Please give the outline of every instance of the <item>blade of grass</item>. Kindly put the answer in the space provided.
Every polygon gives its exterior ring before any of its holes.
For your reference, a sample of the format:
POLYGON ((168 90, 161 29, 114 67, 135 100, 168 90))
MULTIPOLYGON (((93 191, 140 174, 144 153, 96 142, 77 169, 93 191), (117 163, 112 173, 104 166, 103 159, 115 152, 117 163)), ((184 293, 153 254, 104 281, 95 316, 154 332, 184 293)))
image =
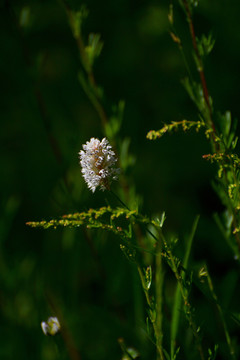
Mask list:
MULTIPOLYGON (((176 289, 173 309, 171 327, 171 359, 174 359, 175 346, 176 342, 176 338, 178 330, 179 324, 180 311, 182 302, 182 301, 179 282, 176 289)), ((189 257, 190 255, 193 239, 194 238, 197 227, 199 220, 199 216, 197 216, 194 221, 191 232, 188 238, 186 250, 183 263, 183 268, 187 269, 189 257)), ((184 280, 185 274, 185 273, 183 273, 182 277, 184 280)))

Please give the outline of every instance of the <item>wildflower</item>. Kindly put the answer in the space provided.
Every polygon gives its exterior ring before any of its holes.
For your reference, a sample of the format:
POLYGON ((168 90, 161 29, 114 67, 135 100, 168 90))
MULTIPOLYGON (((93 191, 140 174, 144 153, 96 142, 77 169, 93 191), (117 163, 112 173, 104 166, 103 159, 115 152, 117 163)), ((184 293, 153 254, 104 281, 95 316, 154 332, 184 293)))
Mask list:
POLYGON ((100 189, 104 191, 110 187, 111 180, 116 180, 119 169, 115 168, 115 164, 117 159, 113 150, 107 139, 104 137, 100 143, 100 140, 95 138, 91 138, 90 141, 83 145, 83 150, 79 151, 80 160, 80 164, 82 168, 82 173, 87 185, 93 193, 99 185, 100 189))
POLYGON ((49 335, 53 336, 59 332, 61 328, 59 321, 57 317, 49 317, 47 321, 45 322, 41 322, 41 327, 45 335, 49 335))

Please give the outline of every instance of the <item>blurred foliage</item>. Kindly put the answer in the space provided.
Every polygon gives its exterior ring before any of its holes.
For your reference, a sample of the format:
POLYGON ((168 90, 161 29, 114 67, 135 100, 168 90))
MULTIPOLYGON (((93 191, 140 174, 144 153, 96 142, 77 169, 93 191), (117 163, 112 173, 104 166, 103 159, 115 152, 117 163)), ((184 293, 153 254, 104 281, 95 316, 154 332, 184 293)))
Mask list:
MULTIPOLYGON (((103 138, 100 118, 86 94, 79 79, 84 69, 63 2, 52 0, 4 0, 1 4, 1 104, 0 156, 2 172, 0 184, 2 190, 0 208, 0 310, 1 322, 0 359, 76 359, 78 351, 82 359, 119 359, 141 355, 142 359, 152 359, 156 351, 145 330, 144 297, 134 264, 128 262, 121 251, 114 235, 103 231, 84 229, 60 229, 46 231, 27 227, 25 222, 55 218, 68 213, 83 212, 108 205, 109 195, 100 192, 90 193, 82 178, 78 161, 78 150, 91 136, 103 138), (56 340, 43 336, 40 322, 52 315, 60 317, 64 330, 66 347, 57 336, 56 340), (119 341, 122 337, 126 343, 123 355, 119 341)), ((167 215, 166 226, 168 233, 180 235, 175 251, 183 259, 189 232, 196 215, 200 216, 189 262, 192 268, 207 263, 218 299, 226 308, 228 326, 235 342, 239 342, 239 269, 224 239, 226 230, 220 231, 213 219, 223 217, 232 222, 211 185, 216 169, 201 156, 210 153, 210 147, 203 133, 193 131, 169 135, 154 143, 145 139, 148 131, 186 118, 199 124, 195 109, 180 81, 186 77, 185 64, 169 33, 170 27, 168 22, 169 2, 120 0, 100 2, 95 0, 78 1, 72 0, 66 3, 78 13, 85 4, 89 15, 83 25, 83 35, 99 86, 96 90, 111 117, 108 127, 109 137, 118 135, 123 141, 120 157, 125 171, 134 185, 129 195, 130 209, 136 209, 137 203, 146 214, 157 214, 165 210, 167 215), (122 117, 122 127, 118 128, 115 116, 122 117), (128 148, 133 155, 128 158, 128 148)), ((214 105, 222 119, 222 132, 229 133, 231 119, 225 110, 230 108, 234 118, 240 118, 238 94, 239 83, 238 72, 240 56, 237 46, 240 40, 239 1, 213 1, 201 0, 194 16, 197 33, 205 35, 198 41, 203 54, 211 52, 206 60, 205 71, 214 105)), ((196 304, 195 315, 204 330, 206 344, 213 357, 215 344, 220 339, 224 344, 224 333, 216 326, 219 318, 213 303, 206 301, 208 294, 204 284, 201 290, 194 284, 191 295, 196 304)), ((172 274, 166 270, 167 281, 164 290, 164 303, 166 315, 173 306, 175 285, 172 274)), ((175 15, 179 32, 187 50, 186 57, 192 51, 183 13, 177 10, 175 15)), ((179 333, 186 335, 184 359, 193 359, 195 355, 190 351, 191 335, 181 321, 179 333)), ((219 343, 218 359, 226 358, 227 348, 219 343)), ((169 333, 170 324, 167 317, 162 327, 169 333)))

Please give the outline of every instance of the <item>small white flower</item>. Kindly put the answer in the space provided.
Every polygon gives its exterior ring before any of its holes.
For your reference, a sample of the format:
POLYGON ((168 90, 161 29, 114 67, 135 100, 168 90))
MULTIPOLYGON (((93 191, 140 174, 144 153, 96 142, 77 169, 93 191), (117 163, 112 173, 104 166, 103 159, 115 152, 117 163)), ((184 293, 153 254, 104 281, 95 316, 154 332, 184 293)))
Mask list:
POLYGON ((83 145, 83 150, 79 151, 80 159, 80 164, 82 168, 82 173, 87 185, 93 193, 99 185, 101 190, 109 189, 111 180, 116 180, 119 169, 115 168, 115 164, 117 159, 113 150, 107 139, 104 137, 100 143, 100 140, 95 138, 91 138, 90 141, 83 145))
POLYGON ((59 321, 57 317, 49 317, 47 321, 45 322, 41 322, 41 327, 45 335, 49 335, 53 336, 60 331, 61 327, 59 321))

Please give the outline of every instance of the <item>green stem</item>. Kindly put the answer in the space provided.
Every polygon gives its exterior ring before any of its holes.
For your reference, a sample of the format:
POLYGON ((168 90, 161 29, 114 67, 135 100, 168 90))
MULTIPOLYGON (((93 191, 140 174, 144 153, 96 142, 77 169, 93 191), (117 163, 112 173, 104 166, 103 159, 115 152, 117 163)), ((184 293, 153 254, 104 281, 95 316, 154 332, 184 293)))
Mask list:
MULTIPOLYGON (((176 339, 179 325, 180 310, 182 305, 182 300, 180 290, 180 285, 178 282, 177 285, 174 302, 172 318, 171 325, 171 358, 174 358, 175 348, 176 339)), ((197 216, 194 221, 191 232, 187 239, 186 245, 185 254, 183 262, 183 268, 187 270, 188 264, 188 262, 192 246, 193 239, 196 231, 199 219, 199 216, 197 216)), ((184 281, 185 277, 185 273, 182 274, 182 278, 184 281)))
POLYGON ((85 75, 81 72, 79 72, 78 77, 78 78, 85 93, 95 109, 102 123, 102 124, 104 128, 107 122, 108 122, 107 117, 107 116, 103 107, 96 94, 96 92, 91 84, 85 79, 85 75))
MULTIPOLYGON (((153 327, 156 339, 157 355, 157 360, 164 360, 162 345, 163 332, 162 329, 162 292, 163 282, 162 259, 162 245, 156 237, 150 230, 146 229, 149 234, 157 241, 156 269, 156 320, 151 315, 150 317, 153 327)), ((145 283, 145 279, 141 268, 138 264, 138 271, 140 278, 142 286, 146 299, 146 300, 151 312, 152 306, 151 299, 149 293, 149 289, 147 289, 145 283)), ((109 190, 112 195, 128 210, 131 211, 126 204, 111 190, 109 190)))
POLYGON ((188 2, 187 0, 182 0, 185 10, 186 14, 190 32, 192 40, 193 47, 197 58, 198 64, 198 69, 202 86, 204 96, 209 112, 209 122, 215 134, 216 131, 215 126, 212 120, 211 116, 212 112, 212 108, 210 103, 209 94, 206 81, 205 75, 204 73, 202 60, 198 49, 197 43, 194 26, 193 23, 191 13, 188 2))
POLYGON ((161 242, 157 242, 157 253, 155 263, 156 261, 156 276, 155 280, 156 284, 156 335, 157 349, 159 349, 159 355, 156 359, 164 359, 163 351, 162 346, 163 333, 162 322, 163 316, 162 312, 163 300, 162 294, 163 290, 163 284, 164 276, 163 272, 162 255, 161 256, 162 250, 162 246, 161 242))
MULTIPOLYGON (((216 140, 216 134, 217 134, 216 130, 215 125, 212 118, 212 109, 206 80, 203 65, 202 59, 199 52, 197 42, 194 26, 192 18, 191 10, 189 6, 188 0, 182 0, 182 2, 186 15, 193 46, 194 51, 196 56, 198 65, 197 68, 200 78, 204 97, 206 105, 207 115, 205 118, 206 123, 210 126, 212 130, 211 139, 212 150, 219 154, 220 148, 219 144, 216 140)), ((229 205, 233 215, 233 222, 235 228, 238 223, 238 217, 233 205, 229 205)), ((238 247, 240 253, 240 237, 237 232, 235 235, 236 242, 238 247)), ((224 181, 227 187, 229 184, 228 178, 226 173, 226 169, 224 168, 224 181)), ((226 149, 225 150, 226 153, 226 149)))
MULTIPOLYGON (((127 205, 119 198, 117 194, 115 194, 110 188, 109 191, 121 204, 123 206, 129 211, 131 211, 127 205)), ((153 237, 156 242, 159 242, 158 238, 147 228, 146 229, 147 233, 153 237)), ((137 217, 136 214, 135 217, 137 217)))
POLYGON ((236 359, 234 350, 232 345, 231 340, 227 326, 223 313, 223 311, 218 301, 217 295, 216 294, 214 290, 213 284, 207 268, 207 266, 205 266, 207 275, 208 285, 213 298, 216 303, 219 313, 223 326, 224 331, 225 335, 229 350, 230 355, 232 360, 234 360, 236 359))
MULTIPOLYGON (((80 76, 79 79, 83 88, 85 92, 92 104, 98 114, 104 128, 108 121, 106 113, 103 106, 99 100, 99 96, 98 89, 92 68, 89 64, 88 59, 86 55, 85 45, 82 36, 81 31, 79 31, 77 35, 74 36, 78 47, 82 65, 86 74, 86 80, 80 76)), ((67 2, 64 0, 62 2, 69 20, 71 27, 73 27, 74 22, 73 13, 67 2)))
POLYGON ((140 266, 138 264, 138 271, 142 286, 145 296, 149 309, 149 312, 150 316, 149 317, 152 324, 156 340, 157 356, 157 360, 164 360, 164 358, 162 346, 162 334, 158 328, 158 324, 157 315, 153 306, 149 293, 149 289, 146 288, 145 279, 144 275, 140 266))
MULTIPOLYGON (((171 268, 178 282, 180 287, 180 291, 184 302, 186 316, 188 320, 191 329, 195 338, 197 346, 200 356, 201 360, 205 360, 203 351, 196 324, 194 322, 190 303, 189 302, 187 292, 184 288, 182 275, 180 275, 174 258, 167 244, 167 243, 165 238, 160 228, 160 235, 162 242, 161 246, 159 250, 159 254, 155 255, 161 257, 162 253, 162 245, 168 256, 170 263, 171 268)), ((157 349, 161 360, 164 359, 161 345, 162 343, 162 317, 159 309, 158 319, 158 326, 154 318, 150 319, 152 323, 157 342, 157 349)), ((144 276, 139 265, 138 270, 143 288, 148 305, 152 310, 151 300, 149 294, 148 289, 146 289, 144 276)), ((162 290, 161 292, 162 282, 161 284, 162 279, 156 277, 156 283, 158 282, 159 289, 156 289, 156 296, 159 302, 159 308, 161 310, 162 298, 162 290)), ((128 210, 130 210, 124 202, 113 192, 109 190, 112 195, 128 210)), ((157 238, 150 230, 146 229, 149 234, 157 241, 157 244, 159 244, 159 240, 157 238)), ((161 262, 157 265, 162 267, 161 262)), ((155 261, 163 261, 159 259, 155 261)), ((198 219, 195 223, 197 224, 198 219)), ((160 276, 159 274, 156 276, 160 276)))
POLYGON ((129 207, 120 199, 118 195, 114 193, 110 188, 109 191, 121 204, 121 205, 129 211, 130 211, 129 207))
POLYGON ((170 266, 174 274, 179 285, 184 305, 185 314, 189 324, 191 330, 195 339, 197 348, 199 352, 201 360, 205 360, 204 354, 199 335, 198 328, 194 321, 191 306, 188 297, 188 293, 185 287, 184 288, 183 278, 179 272, 178 267, 178 266, 174 257, 172 253, 167 244, 167 242, 161 230, 160 232, 160 236, 164 247, 167 253, 170 262, 170 266))

